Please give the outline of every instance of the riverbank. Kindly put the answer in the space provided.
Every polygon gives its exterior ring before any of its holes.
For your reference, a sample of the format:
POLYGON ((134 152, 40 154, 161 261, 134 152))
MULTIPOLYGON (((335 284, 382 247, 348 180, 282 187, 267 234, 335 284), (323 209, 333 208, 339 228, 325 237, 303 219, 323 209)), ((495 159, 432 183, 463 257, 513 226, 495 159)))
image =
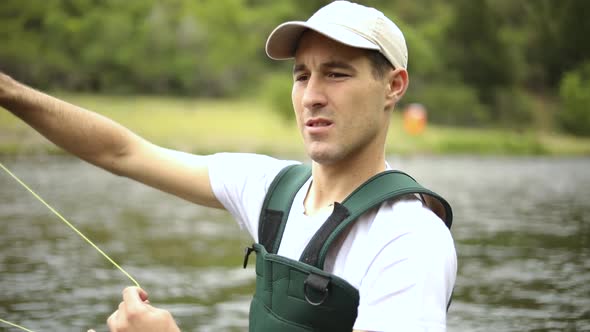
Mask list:
MULTIPOLYGON (((144 96, 135 97, 70 94, 60 94, 61 98, 95 111, 113 119, 159 145, 194 153, 211 153, 221 151, 252 152, 280 155, 303 155, 301 140, 294 124, 282 119, 263 103, 244 100, 236 101, 144 96)), ((473 154, 496 155, 544 155, 569 156, 590 155, 590 139, 582 139, 555 133, 526 131, 520 132, 498 129, 478 129, 458 128, 429 125, 423 134, 414 137, 403 131, 401 115, 397 112, 392 121, 386 153, 403 155, 420 154, 473 154)), ((63 153, 6 111, 1 111, 0 116, 0 155, 43 154, 63 153)))

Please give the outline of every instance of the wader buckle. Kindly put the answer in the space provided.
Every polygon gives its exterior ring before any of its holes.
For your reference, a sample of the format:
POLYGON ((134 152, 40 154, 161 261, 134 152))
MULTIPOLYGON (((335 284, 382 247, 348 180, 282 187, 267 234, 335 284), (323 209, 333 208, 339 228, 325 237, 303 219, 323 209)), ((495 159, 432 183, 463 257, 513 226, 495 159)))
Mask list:
POLYGON ((328 286, 330 282, 330 278, 328 277, 310 273, 304 283, 304 293, 306 301, 310 304, 314 306, 319 306, 327 299, 329 291, 328 286), (308 290, 309 288, 318 293, 322 294, 319 301, 315 301, 311 299, 308 295, 308 290))

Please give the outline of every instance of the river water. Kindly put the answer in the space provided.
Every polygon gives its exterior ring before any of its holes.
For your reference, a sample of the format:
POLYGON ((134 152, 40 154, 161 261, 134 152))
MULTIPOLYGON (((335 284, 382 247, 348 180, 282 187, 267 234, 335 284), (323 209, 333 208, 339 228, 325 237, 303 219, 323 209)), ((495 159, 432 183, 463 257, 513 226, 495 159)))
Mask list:
MULTIPOLYGON (((448 315, 448 331, 590 331, 590 159, 459 157, 390 157, 392 167, 409 172, 423 184, 446 197, 453 204, 455 217, 452 231, 459 255, 459 269, 453 302, 448 315)), ((1 161, 130 273, 149 293, 153 304, 171 311, 184 331, 246 331, 249 300, 254 284, 252 264, 245 270, 241 268, 243 248, 251 242, 226 212, 197 206, 105 172, 69 157, 32 157, 13 159, 2 157, 1 161)), ((107 331, 105 320, 120 302, 121 290, 131 282, 15 181, 0 170, 0 318, 16 323, 35 331, 107 331)), ((0 331, 16 331, 0 322, 0 331)))

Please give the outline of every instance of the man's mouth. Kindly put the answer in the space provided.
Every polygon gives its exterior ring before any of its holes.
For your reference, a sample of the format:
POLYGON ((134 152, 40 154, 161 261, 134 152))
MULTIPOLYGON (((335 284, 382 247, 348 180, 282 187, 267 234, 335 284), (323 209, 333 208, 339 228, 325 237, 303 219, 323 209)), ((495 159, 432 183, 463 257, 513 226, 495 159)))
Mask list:
POLYGON ((308 127, 323 127, 330 126, 333 122, 329 120, 320 118, 315 118, 317 119, 311 119, 307 121, 305 125, 308 127))

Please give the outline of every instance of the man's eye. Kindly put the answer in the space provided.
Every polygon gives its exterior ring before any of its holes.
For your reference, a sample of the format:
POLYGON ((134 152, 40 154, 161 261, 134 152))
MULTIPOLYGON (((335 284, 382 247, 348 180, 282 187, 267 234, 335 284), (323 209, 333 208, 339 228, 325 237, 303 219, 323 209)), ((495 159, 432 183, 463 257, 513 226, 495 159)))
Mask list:
POLYGON ((330 72, 329 74, 328 72, 328 77, 333 78, 339 78, 348 77, 349 75, 343 73, 335 72, 330 72))
POLYGON ((295 81, 307 81, 309 77, 310 76, 306 74, 302 74, 300 75, 296 75, 295 77, 295 81))

